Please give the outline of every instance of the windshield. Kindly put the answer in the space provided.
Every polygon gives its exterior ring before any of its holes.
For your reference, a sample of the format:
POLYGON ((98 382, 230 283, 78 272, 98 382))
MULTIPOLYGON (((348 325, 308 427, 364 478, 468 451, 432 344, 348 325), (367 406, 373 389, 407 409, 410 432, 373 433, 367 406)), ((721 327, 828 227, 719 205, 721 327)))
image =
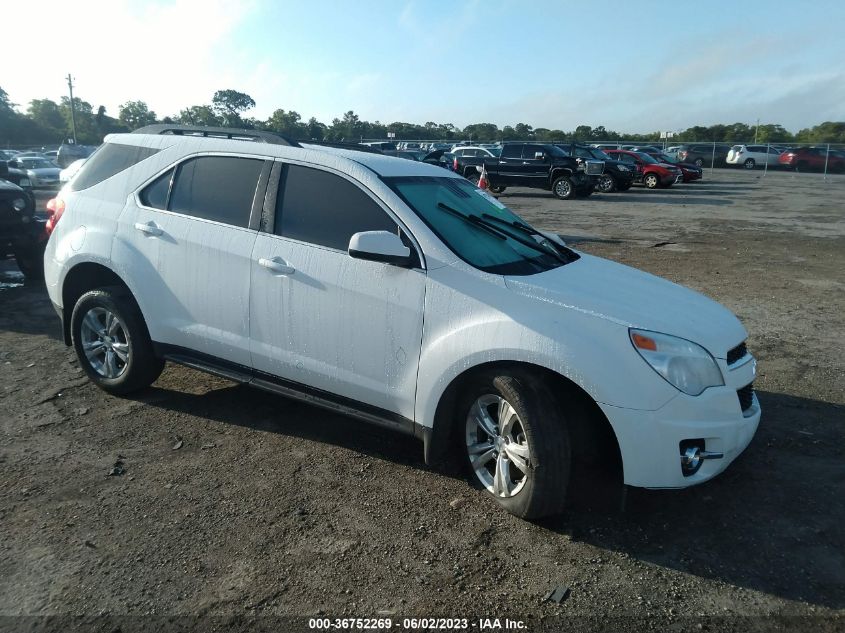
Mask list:
POLYGON ((615 160, 610 156, 600 149, 596 148, 591 148, 590 151, 593 157, 597 159, 604 160, 615 160))
POLYGON ((445 177, 396 177, 383 179, 456 255, 471 265, 486 272, 503 275, 530 275, 558 267, 578 257, 572 252, 543 238, 535 239, 535 230, 494 198, 464 179, 445 177))
POLYGON ((660 162, 647 154, 639 152, 636 152, 636 155, 644 162, 648 164, 657 164, 660 162))

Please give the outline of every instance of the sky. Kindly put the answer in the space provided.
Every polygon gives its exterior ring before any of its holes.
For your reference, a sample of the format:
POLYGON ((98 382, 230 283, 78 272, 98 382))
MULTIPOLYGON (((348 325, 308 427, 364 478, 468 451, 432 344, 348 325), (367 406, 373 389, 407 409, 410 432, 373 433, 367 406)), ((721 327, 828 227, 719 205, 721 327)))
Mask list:
POLYGON ((793 132, 829 120, 845 121, 845 0, 745 0, 598 2, 559 0, 145 0, 4 2, 3 23, 30 26, 3 30, 6 59, 0 66, 0 85, 23 112, 31 99, 66 96, 68 72, 74 77, 75 95, 116 117, 120 103, 141 99, 162 118, 191 105, 209 104, 214 91, 231 88, 251 95, 258 105, 246 115, 264 119, 279 107, 327 123, 351 109, 365 121, 468 124, 488 121, 501 126, 519 123, 569 131, 582 124, 625 132, 667 131, 718 123, 780 123, 793 132), (35 5, 40 17, 32 22, 35 5))

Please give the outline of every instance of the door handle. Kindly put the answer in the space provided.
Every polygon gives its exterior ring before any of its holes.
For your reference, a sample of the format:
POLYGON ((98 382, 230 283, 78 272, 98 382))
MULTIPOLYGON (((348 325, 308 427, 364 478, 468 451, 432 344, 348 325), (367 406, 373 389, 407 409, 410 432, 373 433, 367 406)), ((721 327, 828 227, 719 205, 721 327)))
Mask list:
POLYGON ((152 236, 160 236, 163 234, 163 230, 156 226, 154 222, 151 221, 147 223, 143 223, 139 222, 134 224, 134 228, 139 231, 147 235, 152 236))
POLYGON ((295 268, 289 266, 281 257, 275 257, 270 259, 266 258, 260 258, 258 261, 259 265, 277 274, 284 275, 289 275, 295 273, 295 268))

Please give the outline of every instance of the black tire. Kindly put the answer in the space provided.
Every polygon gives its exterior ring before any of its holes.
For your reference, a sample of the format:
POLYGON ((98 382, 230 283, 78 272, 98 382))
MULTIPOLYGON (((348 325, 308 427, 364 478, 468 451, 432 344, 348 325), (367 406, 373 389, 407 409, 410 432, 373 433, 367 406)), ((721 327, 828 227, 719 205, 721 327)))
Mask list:
POLYGON ((643 179, 643 183, 647 189, 657 189, 660 185, 660 179, 655 173, 649 173, 644 175, 643 179))
POLYGON ((506 187, 505 186, 493 187, 495 186, 490 186, 489 188, 490 192, 495 194, 499 194, 503 193, 506 189, 506 187))
POLYGON ((808 165, 806 161, 800 161, 796 164, 795 171, 807 171, 808 165))
POLYGON ((697 167, 702 168, 704 164, 704 160, 701 158, 696 158, 693 162, 697 167))
POLYGON ((745 169, 753 170, 756 166, 756 162, 753 158, 749 158, 744 161, 743 165, 745 169))
POLYGON ((576 196, 576 189, 574 184, 569 176, 562 176, 555 180, 552 185, 552 192, 557 198, 565 200, 571 199, 576 196))
POLYGON ((460 439, 465 462, 470 473, 471 481, 507 511, 521 518, 531 520, 561 513, 565 508, 572 464, 572 456, 568 423, 558 401, 539 375, 523 370, 492 370, 478 375, 467 384, 459 400, 457 420, 464 426, 457 435, 460 439), (515 411, 530 453, 524 485, 510 497, 497 496, 486 487, 473 468, 468 448, 468 427, 474 426, 472 421, 468 421, 476 401, 487 395, 497 396, 505 400, 515 411))
MULTIPOLYGON (((115 395, 124 395, 147 387, 157 379, 164 366, 164 360, 156 357, 143 317, 134 299, 125 289, 118 287, 107 287, 89 291, 81 296, 74 307, 71 319, 71 332, 73 345, 81 366, 93 383, 105 391, 115 395), (83 331, 83 321, 90 311, 95 309, 104 310, 116 316, 120 326, 121 335, 113 336, 109 333, 110 345, 121 344, 127 353, 127 359, 118 375, 110 377, 100 372, 88 357, 83 347, 86 335, 83 331)), ((120 358, 113 361, 120 364, 120 358)), ((105 355, 103 363, 105 369, 105 355)))
POLYGON ((598 180, 596 187, 597 191, 601 193, 611 193, 617 191, 618 187, 615 179, 609 174, 603 174, 598 180))
POLYGON ((632 180, 628 182, 617 186, 617 191, 622 192, 627 191, 631 188, 632 184, 632 180))
POLYGON ((44 245, 39 245, 22 250, 15 253, 15 258, 19 269, 28 281, 40 282, 44 280, 44 264, 43 260, 44 254, 44 245))

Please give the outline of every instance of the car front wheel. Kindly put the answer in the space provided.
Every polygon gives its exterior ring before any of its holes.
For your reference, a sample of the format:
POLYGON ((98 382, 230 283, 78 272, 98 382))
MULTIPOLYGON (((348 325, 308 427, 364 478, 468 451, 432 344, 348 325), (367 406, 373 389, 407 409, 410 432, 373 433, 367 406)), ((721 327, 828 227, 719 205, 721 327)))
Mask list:
POLYGON ((556 179, 552 186, 552 191, 555 196, 560 199, 570 199, 576 196, 576 191, 573 181, 568 177, 564 176, 556 179))
POLYGON ((616 191, 617 188, 616 183, 612 176, 608 174, 603 174, 599 179, 596 188, 600 193, 610 193, 616 191))
POLYGON ((696 158, 694 162, 695 165, 700 168, 703 167, 704 162, 702 158, 696 158))
POLYGON ((564 509, 571 467, 571 451, 567 424, 553 395, 538 376, 525 372, 488 372, 476 378, 470 386, 459 410, 465 420, 463 437, 467 462, 473 479, 489 496, 510 513, 525 519, 534 519, 559 513, 564 509))
POLYGON ((751 158, 748 158, 744 163, 744 167, 747 169, 754 169, 756 165, 755 160, 751 158))
POLYGON ((645 176, 643 181, 646 187, 650 189, 654 189, 658 187, 660 183, 659 184, 659 179, 655 173, 645 175, 645 176))
POLYGON ((159 377, 165 362, 155 356, 150 338, 140 310, 132 297, 120 288, 111 287, 89 291, 81 296, 74 307, 71 319, 71 331, 73 344, 81 366, 92 381, 103 390, 116 395, 127 394, 147 387, 159 377))

